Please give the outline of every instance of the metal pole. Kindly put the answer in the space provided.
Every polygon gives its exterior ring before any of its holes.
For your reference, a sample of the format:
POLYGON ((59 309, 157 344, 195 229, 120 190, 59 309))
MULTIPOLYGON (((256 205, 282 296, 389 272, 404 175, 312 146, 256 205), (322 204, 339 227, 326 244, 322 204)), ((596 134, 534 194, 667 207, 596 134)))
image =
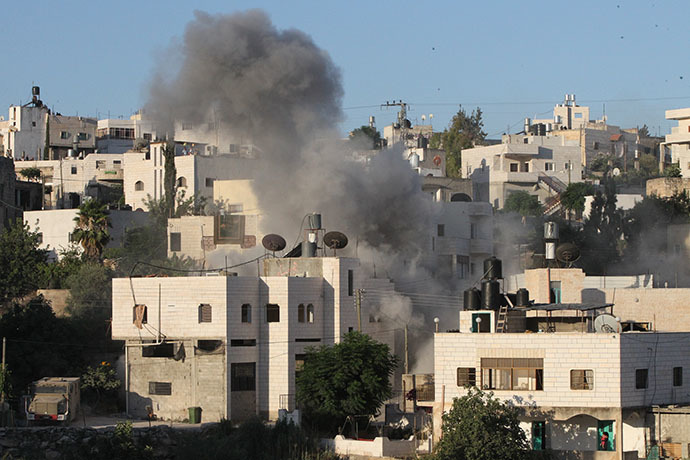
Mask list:
POLYGON ((409 366, 408 345, 408 326, 406 323, 404 330, 404 366, 405 374, 409 374, 409 366))

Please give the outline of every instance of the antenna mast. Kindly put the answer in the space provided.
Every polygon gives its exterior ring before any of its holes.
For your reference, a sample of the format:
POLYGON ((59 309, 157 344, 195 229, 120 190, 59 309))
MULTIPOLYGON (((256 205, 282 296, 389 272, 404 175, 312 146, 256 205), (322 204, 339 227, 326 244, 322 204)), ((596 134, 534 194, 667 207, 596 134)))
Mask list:
POLYGON ((404 142, 405 141, 407 132, 411 125, 410 121, 407 118, 407 110, 409 106, 408 104, 401 100, 396 101, 394 99, 392 102, 386 101, 386 104, 381 104, 381 108, 386 107, 393 107, 397 106, 400 107, 395 125, 395 127, 400 129, 400 140, 404 142))

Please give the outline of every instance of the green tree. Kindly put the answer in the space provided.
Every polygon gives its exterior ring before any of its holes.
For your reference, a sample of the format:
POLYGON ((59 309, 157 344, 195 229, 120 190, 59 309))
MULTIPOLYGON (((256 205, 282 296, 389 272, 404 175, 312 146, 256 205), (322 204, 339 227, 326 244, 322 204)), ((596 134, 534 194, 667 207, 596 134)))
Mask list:
POLYGON ((653 177, 658 175, 658 161, 654 155, 648 154, 642 154, 639 159, 639 164, 640 172, 643 177, 653 177))
POLYGON ((492 393, 486 393, 472 386, 466 395, 455 399, 449 412, 443 415, 442 437, 434 451, 433 460, 487 460, 504 459, 519 460, 529 458, 530 453, 528 443, 524 432, 519 425, 519 409, 494 397, 492 393))
POLYGON ((165 214, 167 218, 172 218, 175 214, 176 181, 177 179, 176 175, 175 156, 175 146, 173 142, 167 142, 163 150, 163 156, 165 160, 164 167, 164 180, 165 198, 163 199, 165 207, 165 214))
POLYGON ((505 201, 503 210, 507 212, 515 212, 524 217, 529 216, 539 216, 543 211, 542 207, 538 200, 538 197, 523 190, 519 190, 511 192, 505 201))
POLYGON ((638 135, 641 137, 650 137, 650 134, 648 126, 645 124, 640 128, 638 128, 638 135))
POLYGON ((588 262, 584 266, 586 273, 605 274, 608 266, 618 261, 622 250, 621 246, 623 231, 623 212, 617 208, 616 187, 614 180, 610 178, 604 178, 601 184, 604 190, 599 190, 595 193, 589 217, 585 221, 582 240, 585 245, 582 249, 583 258, 588 262))
POLYGON ((81 244, 85 251, 86 257, 94 259, 99 259, 106 245, 110 240, 108 228, 111 226, 109 221, 107 205, 97 200, 91 200, 82 204, 79 208, 78 215, 73 219, 76 223, 76 227, 73 233, 73 239, 81 244))
POLYGON ((585 208, 585 197, 594 194, 594 188, 592 184, 581 182, 573 183, 568 185, 566 190, 560 195, 562 207, 569 212, 573 212, 580 217, 585 208))
POLYGON ((483 130, 482 111, 478 106, 469 116, 461 106, 456 115, 454 115, 448 128, 444 130, 441 136, 441 142, 446 155, 446 174, 450 177, 461 177, 461 150, 471 148, 478 145, 482 145, 486 137, 486 133, 483 130))
POLYGON ((349 135, 350 141, 354 142, 358 145, 363 145, 368 146, 369 149, 382 149, 382 139, 379 131, 372 127, 364 125, 359 128, 354 129, 349 135))
POLYGON ((28 167, 30 168, 25 168, 20 170, 19 173, 21 175, 25 178, 29 180, 31 180, 40 179, 41 175, 41 171, 39 168, 35 167, 28 167))
POLYGON ((391 394, 390 378, 398 364, 398 359, 390 353, 388 346, 375 341, 368 336, 357 332, 347 333, 341 342, 334 345, 308 349, 302 370, 296 375, 296 398, 308 418, 322 426, 332 428, 342 425, 348 416, 370 416, 376 414, 383 403, 391 394))
POLYGON ((118 378, 115 370, 108 361, 102 361, 99 366, 95 367, 87 366, 86 370, 81 377, 81 388, 87 393, 91 393, 95 395, 95 401, 92 401, 93 408, 97 408, 100 402, 102 397, 106 397, 113 401, 117 400, 117 389, 121 386, 121 382, 118 378))
POLYGON ((682 175, 680 167, 678 163, 674 163, 665 167, 664 171, 663 172, 663 176, 668 177, 682 177, 682 175))
POLYGON ((5 304, 14 299, 28 294, 37 288, 41 279, 41 268, 46 261, 46 251, 39 249, 41 235, 37 232, 30 231, 28 225, 18 219, 7 229, 3 229, 0 235, 0 304, 5 304))

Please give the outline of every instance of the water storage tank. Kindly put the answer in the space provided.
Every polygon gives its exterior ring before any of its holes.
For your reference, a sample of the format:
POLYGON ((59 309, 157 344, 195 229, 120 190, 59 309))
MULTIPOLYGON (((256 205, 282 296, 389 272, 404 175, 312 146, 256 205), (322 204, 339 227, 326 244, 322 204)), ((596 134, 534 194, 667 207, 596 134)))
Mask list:
POLYGON ((484 261, 484 279, 498 279, 502 278, 502 264, 501 260, 493 256, 484 261))
POLYGON ((476 288, 471 288, 464 291, 464 306, 465 310, 479 310, 481 307, 481 295, 480 291, 476 288))
POLYGON ((519 307, 525 307, 530 305, 529 300, 529 292, 526 288, 521 288, 517 290, 516 297, 516 301, 515 305, 519 307))
POLYGON ((559 232, 558 223, 549 221, 544 223, 544 240, 558 240, 559 236, 559 232))
POLYGON ((317 213, 313 213, 308 216, 308 221, 309 229, 321 229, 321 214, 317 213))
POLYGON ((484 280, 481 285, 482 287, 481 295, 482 297, 482 309, 491 310, 497 310, 500 306, 501 301, 500 290, 500 286, 498 281, 494 280, 484 280))
POLYGON ((417 154, 412 154, 409 159, 410 164, 412 168, 418 168, 419 166, 419 155, 417 154))

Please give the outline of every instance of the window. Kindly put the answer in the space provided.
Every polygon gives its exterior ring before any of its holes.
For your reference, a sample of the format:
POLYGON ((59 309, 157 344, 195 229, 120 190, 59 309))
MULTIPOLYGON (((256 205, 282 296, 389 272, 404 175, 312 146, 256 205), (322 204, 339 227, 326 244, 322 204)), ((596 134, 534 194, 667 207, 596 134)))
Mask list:
POLYGON ((208 187, 213 187, 213 184, 215 179, 213 178, 205 178, 205 186, 208 187))
POLYGON ((536 451, 545 450, 545 421, 533 421, 532 424, 532 449, 536 451))
POLYGON ((306 354, 296 354, 295 357, 295 372, 296 376, 301 372, 304 366, 304 362, 306 358, 306 354))
POLYGON ((83 132, 79 132, 81 133, 78 133, 78 140, 83 141, 88 139, 88 134, 83 132))
POLYGON ((561 303, 562 294, 561 287, 561 281, 551 281, 550 284, 550 299, 552 303, 561 303))
POLYGON ((303 304, 299 304, 298 307, 298 322, 303 323, 305 322, 305 305, 303 304))
POLYGON ((321 342, 321 339, 319 338, 297 338, 296 337, 295 342, 304 343, 310 343, 321 342))
POLYGON ((546 162, 545 165, 545 171, 553 171, 554 169, 554 164, 551 162, 546 162))
POLYGON ((142 349, 142 357, 152 357, 169 358, 174 357, 175 353, 175 347, 173 343, 161 343, 163 344, 144 346, 142 349))
POLYGON ((172 386, 170 382, 149 382, 149 395, 172 395, 172 386))
POLYGON ((476 333, 491 333, 491 315, 487 313, 473 313, 471 318, 472 324, 471 332, 476 333))
POLYGON ((529 138, 525 137, 524 136, 523 141, 524 144, 528 144, 529 142, 529 138))
POLYGON ((482 376, 482 388, 493 390, 526 390, 543 391, 543 358, 481 358, 482 376))
POLYGON ((187 181, 185 177, 179 177, 177 180, 177 186, 180 187, 186 187, 187 185, 187 181))
POLYGON ((445 228, 444 224, 438 224, 437 227, 437 236, 442 237, 444 236, 445 232, 445 228))
POLYGON ((198 307, 198 323, 208 323, 212 322, 212 306, 209 304, 200 304, 198 307))
POLYGON ((217 244, 241 244, 244 240, 244 230, 245 216, 231 215, 219 215, 215 217, 214 234, 214 239, 217 244))
POLYGON ((477 224, 475 223, 470 223, 470 235, 471 239, 476 239, 477 237, 477 224))
POLYGON ((510 163, 510 172, 518 172, 518 163, 510 163))
POLYGON ((152 134, 150 133, 143 133, 143 138, 148 141, 151 141, 152 139, 152 134))
POLYGON ((77 167, 75 166, 71 166, 71 173, 72 175, 76 175, 77 173, 77 167))
POLYGON ((70 136, 69 132, 65 131, 61 131, 60 138, 63 139, 68 139, 70 136))
POLYGON ((307 305, 306 313, 306 317, 307 323, 314 323, 314 307, 311 303, 307 305))
POLYGON ((579 112, 574 114, 574 118, 578 119, 582 119, 583 117, 583 113, 579 112))
POLYGON ((271 323, 272 322, 280 322, 280 309, 279 305, 275 304, 267 304, 266 307, 266 318, 267 322, 271 323))
POLYGON ((458 367, 457 370, 457 386, 459 387, 472 386, 476 386, 476 368, 466 368, 458 367))
POLYGON ((256 346, 256 339, 232 339, 231 342, 231 347, 252 347, 256 346))
POLYGON ((182 123, 182 130, 192 130, 193 128, 193 124, 189 123, 182 123))
POLYGON ((635 374, 635 389, 646 389, 648 386, 648 369, 636 369, 635 374))
POLYGON ((197 340, 197 351, 201 351, 203 355, 203 353, 210 353, 218 351, 221 351, 222 346, 224 341, 218 340, 209 339, 203 340, 197 340))
POLYGON ((458 278, 462 279, 466 279, 469 275, 469 257, 467 256, 456 255, 456 274, 458 278))
POLYGON ((135 191, 143 191, 144 189, 144 183, 141 181, 136 181, 135 184, 135 191))
POLYGON ((521 172, 529 172, 529 163, 525 162, 526 163, 522 163, 521 168, 521 172))
POLYGON ((674 367, 673 370, 673 385, 674 387, 678 387, 683 385, 683 368, 681 367, 674 367))
POLYGON ((181 233, 179 232, 171 232, 169 237, 170 239, 169 243, 170 251, 173 252, 177 252, 181 251, 181 233))
POLYGON ((353 270, 348 270, 348 296, 353 296, 354 293, 353 282, 354 275, 353 270))
POLYGON ((615 451, 614 421, 598 420, 597 441, 597 449, 600 451, 615 451))
POLYGON ((34 121, 32 121, 32 127, 35 127, 36 126, 36 122, 34 121))
POLYGON ((41 232, 36 234, 37 238, 37 242, 39 245, 43 243, 43 233, 41 232))
POLYGON ((133 307, 133 323, 136 324, 138 323, 145 324, 147 323, 147 309, 146 305, 138 304, 133 307))
POLYGON ((104 160, 97 160, 96 163, 96 169, 106 169, 106 161, 104 160))
POLYGON ((255 391, 255 371, 256 363, 251 362, 249 363, 231 363, 231 392, 242 391, 255 391))
POLYGON ((571 390, 593 390, 593 370, 581 370, 575 369, 570 371, 570 386, 571 390))
POLYGON ((251 305, 249 304, 243 304, 241 307, 241 322, 244 323, 251 323, 251 305))
POLYGON ((243 204, 229 204, 228 207, 228 211, 231 213, 238 213, 243 212, 243 204))
POLYGON ((149 152, 148 149, 145 153, 145 160, 150 160, 151 156, 150 150, 149 152))

